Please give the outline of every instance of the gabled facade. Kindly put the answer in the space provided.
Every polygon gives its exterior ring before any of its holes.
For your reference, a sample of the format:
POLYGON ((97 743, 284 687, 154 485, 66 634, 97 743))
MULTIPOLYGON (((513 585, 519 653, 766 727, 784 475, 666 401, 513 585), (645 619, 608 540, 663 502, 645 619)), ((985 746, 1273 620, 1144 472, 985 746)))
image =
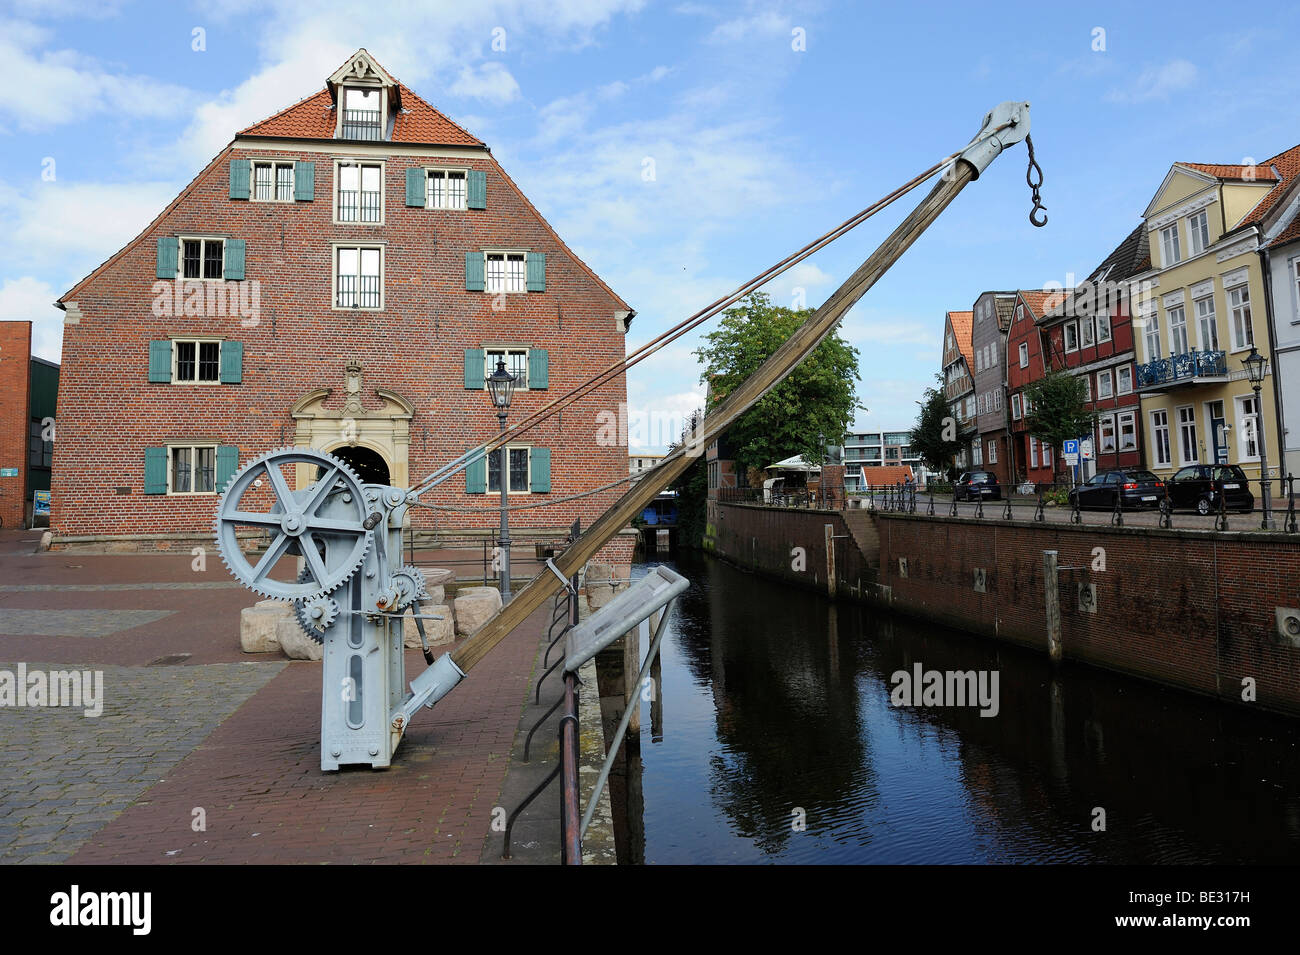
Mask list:
POLYGON ((1053 448, 1029 433, 1027 422, 1030 405, 1024 388, 1042 377, 1051 365, 1051 342, 1039 323, 1045 313, 1060 302, 1061 294, 1038 290, 1021 290, 1016 292, 1012 304, 1012 317, 1008 328, 1006 350, 1007 409, 1009 437, 1010 483, 1019 487, 1022 483, 1047 484, 1054 480, 1053 448))
POLYGON ((1264 222, 1274 217, 1299 147, 1254 166, 1175 163, 1143 215, 1151 253, 1151 267, 1130 280, 1137 354, 1134 383, 1141 397, 1147 467, 1164 477, 1195 464, 1230 463, 1240 465, 1252 480, 1260 477, 1261 428, 1274 478, 1280 463, 1274 373, 1266 313, 1267 296, 1258 252, 1264 222), (1258 406, 1242 362, 1255 347, 1268 363, 1258 406))
MULTIPOLYGON (((131 242, 59 299, 66 313, 52 520, 56 547, 113 540, 149 547, 210 538, 218 492, 240 464, 275 448, 297 445, 329 451, 351 464, 364 480, 406 487, 498 431, 483 379, 500 359, 519 377, 509 418, 515 422, 622 357, 631 308, 572 253, 479 140, 394 79, 364 50, 358 50, 315 94, 244 130, 131 242)), ((483 462, 423 497, 428 504, 490 507, 503 479, 521 502, 557 499, 627 477, 626 439, 614 425, 627 392, 621 375, 510 445, 504 469, 483 462)), ((515 539, 595 518, 617 494, 616 490, 563 504, 521 511, 511 519, 515 539)), ((495 515, 413 509, 415 525, 487 536, 495 515)), ((630 543, 622 542, 602 559, 630 560, 630 543)))
POLYGON ((977 431, 971 338, 972 311, 948 311, 945 317, 943 361, 943 392, 958 428, 958 436, 964 447, 954 462, 954 467, 961 468, 979 464, 979 450, 974 441, 977 431))
POLYGON ((1146 228, 1139 224, 1099 266, 1058 305, 1037 321, 1050 345, 1051 368, 1062 368, 1084 379, 1088 398, 1087 408, 1096 418, 1092 440, 1093 458, 1080 460, 1080 480, 1085 480, 1098 471, 1139 467, 1143 465, 1139 397, 1134 386, 1134 353, 1132 324, 1127 297, 1129 278, 1150 267, 1146 228))
POLYGON ((1006 335, 1011 323, 1016 296, 1014 292, 989 291, 981 294, 974 304, 972 312, 972 350, 974 362, 974 387, 976 402, 976 424, 983 468, 997 475, 1000 483, 1007 484, 1012 475, 1010 439, 1006 401, 1006 335))

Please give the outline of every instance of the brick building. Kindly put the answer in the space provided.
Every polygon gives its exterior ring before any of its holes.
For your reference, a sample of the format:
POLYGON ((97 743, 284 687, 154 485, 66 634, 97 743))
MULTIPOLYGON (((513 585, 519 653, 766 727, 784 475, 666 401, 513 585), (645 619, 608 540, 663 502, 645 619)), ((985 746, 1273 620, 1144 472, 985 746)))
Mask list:
MULTIPOLYGON (((137 237, 59 299, 66 312, 52 527, 57 547, 110 539, 163 548, 210 539, 218 492, 239 465, 278 446, 314 447, 343 457, 365 480, 407 486, 498 431, 483 379, 500 358, 520 377, 509 418, 515 422, 621 358, 632 309, 568 248, 480 141, 388 74, 365 50, 359 50, 313 95, 241 131, 137 237)), ((565 497, 628 477, 626 443, 613 426, 627 389, 620 375, 510 445, 504 479, 521 503, 565 497)), ((512 514, 512 537, 520 541, 581 519, 586 526, 619 495, 614 491, 512 514)), ((423 497, 431 505, 492 508, 502 476, 495 460, 472 468, 423 497)), ((414 509, 414 526, 487 535, 496 514, 414 509)), ((628 562, 632 541, 619 538, 599 559, 628 562)))
POLYGON ((52 452, 59 365, 31 356, 32 323, 28 321, 0 321, 0 528, 32 527, 34 494, 50 490, 52 452))
POLYGON ((989 291, 979 295, 972 309, 971 347, 974 361, 973 377, 976 409, 976 426, 983 468, 997 475, 1000 484, 1009 484, 1011 477, 1011 453, 1006 404, 1006 341, 1017 293, 989 291))
POLYGON ((958 428, 958 438, 963 446, 952 465, 959 470, 980 465, 982 460, 977 442, 972 440, 977 435, 973 370, 973 357, 971 345, 972 311, 950 311, 945 314, 944 346, 942 362, 943 392, 958 428))

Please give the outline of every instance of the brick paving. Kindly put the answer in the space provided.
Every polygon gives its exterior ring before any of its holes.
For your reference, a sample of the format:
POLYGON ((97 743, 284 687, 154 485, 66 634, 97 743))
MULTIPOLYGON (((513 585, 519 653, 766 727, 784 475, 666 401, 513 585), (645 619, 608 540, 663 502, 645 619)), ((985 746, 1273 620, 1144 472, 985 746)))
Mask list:
MULTIPOLYGON (((350 769, 328 775, 319 769, 320 665, 239 652, 238 612, 257 598, 231 582, 218 560, 196 573, 186 555, 111 555, 31 554, 33 532, 0 531, 0 620, 29 621, 26 632, 3 636, 3 657, 40 669, 94 668, 104 670, 105 712, 95 719, 69 709, 0 709, 0 862, 69 860, 77 863, 320 862, 478 862, 501 792, 546 613, 539 611, 473 669, 463 684, 434 709, 419 711, 389 770, 350 769), (95 639, 68 625, 75 620, 94 622, 95 639), (52 610, 56 625, 24 612, 52 610), (161 660, 183 661, 180 666, 148 666, 161 660)), ((408 679, 425 667, 418 650, 407 656, 408 679)))

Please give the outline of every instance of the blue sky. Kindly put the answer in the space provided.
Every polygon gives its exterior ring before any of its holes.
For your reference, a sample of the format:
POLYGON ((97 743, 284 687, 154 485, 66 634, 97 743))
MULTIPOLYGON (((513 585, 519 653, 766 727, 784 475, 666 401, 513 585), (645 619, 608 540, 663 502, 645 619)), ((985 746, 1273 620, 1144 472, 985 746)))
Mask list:
MULTIPOLYGON (((843 333, 861 351, 860 424, 872 428, 908 427, 939 362, 943 313, 969 307, 983 289, 1033 287, 1087 273, 1132 228, 1173 161, 1238 162, 1263 159, 1300 142, 1300 75, 1293 55, 1300 10, 1280 4, 1245 19, 1220 4, 1186 2, 1173 7, 1032 4, 658 3, 647 0, 574 0, 371 4, 311 2, 132 3, 17 0, 0 5, 0 56, 20 81, 0 98, 0 319, 33 319, 36 354, 58 360, 61 324, 50 302, 137 233, 240 128, 316 91, 350 52, 363 45, 392 73, 481 138, 571 246, 638 310, 628 345, 634 347, 825 231, 971 138, 986 110, 1007 98, 1031 101, 1035 147, 1046 177, 1047 229, 1031 228, 1023 146, 1000 158, 844 320, 843 333)), ((691 338, 633 370, 628 384, 631 409, 658 422, 676 422, 702 399, 691 338)), ((768 287, 777 303, 790 304, 796 288, 819 304, 905 213, 906 200, 768 287)), ((648 428, 632 440, 653 446, 670 436, 648 428)))

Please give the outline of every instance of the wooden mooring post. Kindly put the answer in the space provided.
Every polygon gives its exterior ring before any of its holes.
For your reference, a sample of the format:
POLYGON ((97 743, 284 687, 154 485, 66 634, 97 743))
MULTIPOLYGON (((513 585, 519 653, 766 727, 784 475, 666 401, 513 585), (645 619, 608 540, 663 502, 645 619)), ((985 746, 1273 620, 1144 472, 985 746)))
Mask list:
POLYGON ((1046 549, 1043 553, 1044 587, 1048 651, 1053 664, 1060 663, 1062 658, 1061 631, 1058 572, 1058 551, 1046 549))

